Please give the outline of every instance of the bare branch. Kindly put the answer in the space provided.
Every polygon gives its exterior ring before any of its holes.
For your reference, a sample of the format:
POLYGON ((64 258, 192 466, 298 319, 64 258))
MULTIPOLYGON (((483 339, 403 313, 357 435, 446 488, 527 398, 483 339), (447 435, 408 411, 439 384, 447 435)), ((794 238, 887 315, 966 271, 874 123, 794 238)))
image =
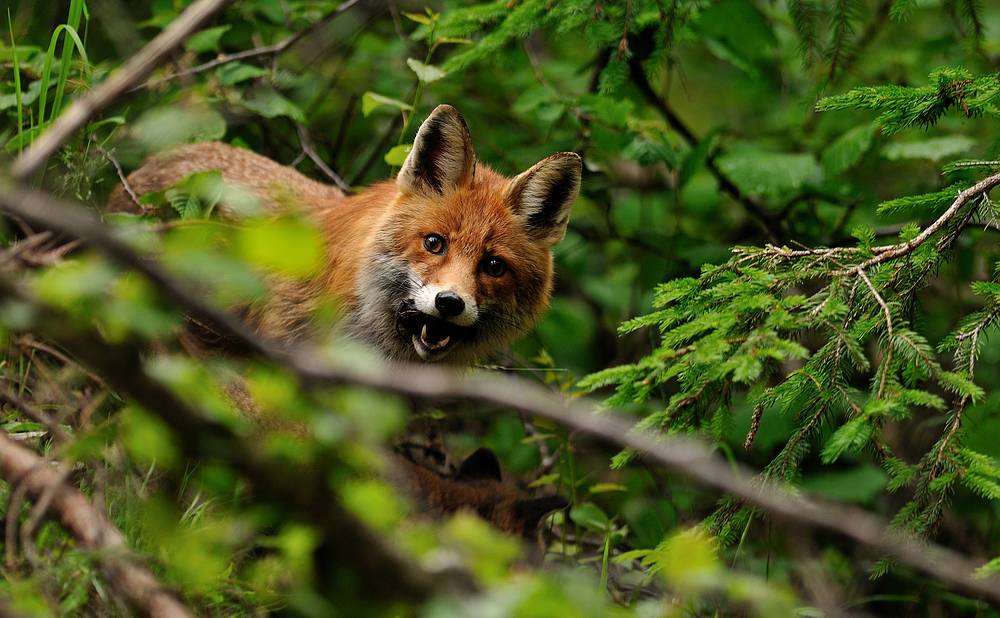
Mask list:
POLYGON ((319 157, 314 148, 312 140, 307 128, 300 123, 296 123, 299 138, 303 153, 309 157, 320 170, 324 172, 344 193, 349 194, 351 193, 350 187, 346 184, 338 174, 334 171, 319 157))
POLYGON ((961 208, 974 198, 987 193, 1000 184, 1000 174, 996 174, 980 181, 971 187, 959 192, 952 204, 937 220, 926 228, 912 240, 894 245, 873 248, 872 250, 876 255, 865 262, 847 269, 840 274, 852 274, 889 260, 897 258, 908 254, 921 245, 931 236, 937 232, 953 218, 961 208))
MULTIPOLYGON (((79 491, 65 484, 61 473, 32 452, 16 443, 4 432, 0 430, 0 476, 17 485, 17 489, 36 501, 39 508, 44 504, 49 513, 58 517, 61 523, 74 537, 82 548, 95 552, 98 567, 108 582, 118 587, 133 610, 140 614, 157 618, 185 618, 193 616, 184 606, 148 569, 129 553, 126 541, 122 534, 99 514, 79 491)), ((8 518, 16 521, 19 503, 12 503, 8 518)), ((8 543, 10 538, 8 525, 8 543)), ((30 528, 24 534, 30 534, 30 528)))
POLYGON ((137 81, 147 74, 161 62, 163 58, 199 28, 205 21, 233 0, 197 0, 151 41, 104 81, 100 83, 85 96, 77 99, 16 159, 11 167, 11 173, 16 179, 25 180, 41 169, 47 159, 63 145, 70 136, 101 110, 112 103, 137 81))

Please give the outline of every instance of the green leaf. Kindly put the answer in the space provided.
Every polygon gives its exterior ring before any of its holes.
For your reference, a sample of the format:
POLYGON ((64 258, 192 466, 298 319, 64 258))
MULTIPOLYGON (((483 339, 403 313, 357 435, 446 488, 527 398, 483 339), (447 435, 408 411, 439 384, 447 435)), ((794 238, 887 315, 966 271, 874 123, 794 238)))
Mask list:
POLYGON ((219 41, 224 34, 231 29, 231 25, 227 24, 200 31, 188 37, 183 46, 190 51, 201 52, 216 51, 219 46, 219 41))
POLYGON ((588 488, 588 492, 591 494, 595 494, 618 491, 628 491, 628 487, 620 484, 608 483, 596 483, 588 488))
POLYGON ((159 107, 142 114, 135 132, 145 148, 151 151, 160 151, 180 143, 204 141, 221 139, 225 134, 227 125, 221 114, 213 110, 191 109, 180 106, 171 106, 165 108, 159 107))
POLYGON ((299 217, 286 217, 277 219, 268 219, 251 222, 237 230, 234 240, 237 253, 252 263, 270 270, 297 277, 307 277, 316 273, 322 264, 325 253, 322 236, 316 226, 299 217))
POLYGON ((402 166, 405 161, 406 157, 412 149, 412 144, 404 144, 393 147, 385 156, 384 159, 387 164, 398 167, 402 166))
POLYGON ((438 80, 446 76, 445 72, 439 68, 433 65, 428 65, 412 58, 407 58, 407 64, 414 72, 417 76, 420 82, 425 83, 430 83, 438 80))
POLYGON ((252 79, 270 75, 272 71, 259 67, 239 62, 233 62, 222 65, 216 70, 216 74, 222 84, 228 86, 234 85, 252 79))
POLYGON ((895 142, 885 145, 882 149, 882 153, 888 160, 915 159, 926 159, 935 161, 965 153, 975 148, 977 142, 968 136, 959 135, 932 138, 916 142, 895 142))
POLYGON ((808 184, 818 184, 822 179, 822 169, 811 153, 779 153, 769 152, 747 142, 736 142, 727 153, 716 160, 721 171, 732 180, 744 193, 760 196, 779 196, 799 189, 808 184))
POLYGON ((429 17, 425 14, 413 13, 404 11, 400 11, 400 13, 412 21, 426 25, 431 25, 431 21, 429 17))
POLYGON ((365 117, 369 116, 375 109, 383 105, 395 107, 402 111, 412 111, 412 106, 397 100, 369 91, 366 91, 362 98, 362 112, 365 117))
POLYGON ((576 523, 587 529, 599 532, 604 532, 608 531, 610 522, 608 516, 595 504, 590 502, 586 502, 575 506, 570 510, 570 518, 576 523))
POLYGON ((305 115, 301 108, 270 87, 252 89, 252 98, 242 98, 241 103, 247 108, 267 118, 287 117, 296 122, 302 123, 306 121, 305 115))
POLYGON ((833 177, 852 168, 859 163, 862 157, 871 147, 876 127, 872 123, 851 129, 838 138, 823 151, 821 158, 823 169, 826 176, 833 177))

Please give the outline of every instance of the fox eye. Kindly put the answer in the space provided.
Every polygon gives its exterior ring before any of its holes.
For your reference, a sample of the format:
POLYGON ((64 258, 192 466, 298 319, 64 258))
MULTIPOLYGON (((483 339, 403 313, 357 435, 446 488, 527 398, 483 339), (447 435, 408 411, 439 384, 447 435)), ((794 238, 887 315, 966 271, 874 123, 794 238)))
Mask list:
POLYGON ((500 258, 495 256, 491 256, 484 259, 481 266, 482 270, 488 275, 495 278, 501 277, 507 272, 508 268, 506 262, 500 258))
POLYGON ((444 238, 437 234, 429 234, 423 238, 423 247, 432 254, 439 254, 443 252, 445 248, 445 242, 444 238))

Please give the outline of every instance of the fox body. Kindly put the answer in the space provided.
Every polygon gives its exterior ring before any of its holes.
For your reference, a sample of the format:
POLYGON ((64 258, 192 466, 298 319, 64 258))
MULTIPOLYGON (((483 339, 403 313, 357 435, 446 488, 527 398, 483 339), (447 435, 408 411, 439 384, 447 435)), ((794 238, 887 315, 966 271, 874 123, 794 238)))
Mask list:
MULTIPOLYGON (((466 124, 456 109, 442 104, 422 124, 398 176, 350 196, 257 154, 216 142, 188 145, 148 161, 126 179, 136 195, 163 190, 195 172, 218 169, 227 183, 253 195, 269 210, 302 209, 317 223, 325 238, 326 265, 315 279, 304 284, 276 280, 267 303, 251 312, 251 319, 263 333, 289 342, 313 327, 311 313, 322 295, 333 295, 343 307, 342 332, 373 345, 391 360, 467 363, 500 348, 527 332, 548 306, 553 277, 552 247, 563 239, 571 208, 578 194, 582 167, 578 154, 558 152, 511 179, 476 161, 466 124)), ((110 197, 107 211, 136 211, 139 207, 119 185, 110 197)))
POLYGON ((444 478, 400 455, 392 455, 388 480, 412 500, 419 513, 436 519, 460 512, 473 513, 502 531, 527 538, 534 535, 542 518, 552 512, 567 507, 569 502, 561 496, 555 495, 536 498, 527 498, 502 483, 500 465, 495 455, 489 448, 479 448, 464 461, 453 478, 444 478))

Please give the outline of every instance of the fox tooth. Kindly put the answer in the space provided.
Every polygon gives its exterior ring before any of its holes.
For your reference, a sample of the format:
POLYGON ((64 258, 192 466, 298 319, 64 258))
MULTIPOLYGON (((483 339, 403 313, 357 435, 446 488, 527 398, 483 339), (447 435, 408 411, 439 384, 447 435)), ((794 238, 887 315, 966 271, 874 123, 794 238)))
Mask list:
POLYGON ((427 341, 427 326, 428 325, 424 324, 421 333, 421 338, 423 341, 427 341))
POLYGON ((450 341, 450 336, 446 336, 440 343, 439 341, 438 347, 443 348, 447 346, 450 341))

